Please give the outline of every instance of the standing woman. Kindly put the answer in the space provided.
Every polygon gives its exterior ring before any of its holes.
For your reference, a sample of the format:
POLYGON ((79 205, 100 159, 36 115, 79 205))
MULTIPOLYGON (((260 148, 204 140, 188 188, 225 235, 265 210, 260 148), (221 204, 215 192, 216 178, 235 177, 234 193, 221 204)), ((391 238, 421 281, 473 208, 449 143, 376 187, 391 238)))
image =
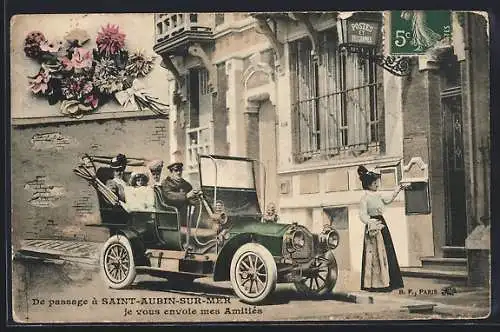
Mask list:
POLYGON ((363 166, 358 166, 358 174, 365 192, 360 202, 360 219, 365 225, 361 273, 361 289, 364 290, 378 292, 389 292, 403 287, 403 281, 392 239, 383 215, 384 207, 394 201, 398 194, 405 186, 401 185, 396 188, 391 197, 385 198, 378 191, 380 174, 369 171, 363 166))

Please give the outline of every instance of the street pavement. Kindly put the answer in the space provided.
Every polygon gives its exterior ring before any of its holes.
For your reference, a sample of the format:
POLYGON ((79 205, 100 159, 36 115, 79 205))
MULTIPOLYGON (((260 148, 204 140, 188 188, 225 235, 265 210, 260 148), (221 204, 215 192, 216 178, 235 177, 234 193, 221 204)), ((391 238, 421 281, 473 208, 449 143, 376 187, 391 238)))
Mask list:
POLYGON ((151 322, 279 321, 354 320, 416 320, 446 318, 474 318, 487 316, 489 311, 489 291, 484 289, 457 288, 454 295, 440 293, 444 284, 438 284, 434 281, 417 278, 405 278, 404 292, 396 291, 386 294, 359 291, 359 274, 340 270, 338 282, 333 293, 320 299, 305 298, 297 293, 291 284, 279 285, 269 302, 265 305, 253 306, 242 303, 233 293, 230 282, 213 282, 208 278, 200 279, 189 285, 173 285, 166 280, 140 274, 130 289, 116 290, 106 288, 99 273, 98 258, 101 244, 75 241, 30 240, 24 242, 16 255, 14 274, 16 281, 13 294, 15 317, 24 322, 151 322), (128 302, 117 299, 132 298, 128 302))

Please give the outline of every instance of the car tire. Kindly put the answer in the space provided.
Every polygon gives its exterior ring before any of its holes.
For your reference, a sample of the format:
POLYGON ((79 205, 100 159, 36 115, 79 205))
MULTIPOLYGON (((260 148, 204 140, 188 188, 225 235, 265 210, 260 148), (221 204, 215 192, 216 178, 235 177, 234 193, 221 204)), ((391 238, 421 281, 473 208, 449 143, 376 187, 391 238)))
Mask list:
POLYGON ((246 243, 237 250, 232 259, 230 269, 230 278, 233 289, 238 297, 244 302, 251 304, 257 304, 266 300, 276 287, 277 279, 277 268, 273 257, 269 251, 262 245, 255 243, 246 243))
POLYGON ((319 259, 314 259, 311 263, 311 267, 319 268, 320 270, 316 276, 305 277, 299 281, 293 282, 297 291, 307 296, 322 296, 331 292, 335 286, 338 279, 338 268, 336 260, 332 252, 328 251, 324 256, 319 259))
POLYGON ((131 285, 135 279, 136 275, 136 271, 133 253, 130 242, 125 235, 114 235, 107 240, 104 245, 101 254, 100 264, 102 273, 104 280, 109 287, 115 289, 120 289, 125 288, 131 285))

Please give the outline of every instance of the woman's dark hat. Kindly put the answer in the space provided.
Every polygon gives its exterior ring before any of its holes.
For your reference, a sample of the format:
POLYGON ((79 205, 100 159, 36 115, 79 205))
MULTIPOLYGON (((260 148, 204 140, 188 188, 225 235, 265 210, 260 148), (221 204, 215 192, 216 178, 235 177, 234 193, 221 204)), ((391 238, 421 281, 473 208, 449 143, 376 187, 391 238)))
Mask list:
POLYGON ((376 179, 382 177, 380 176, 382 175, 374 170, 369 170, 363 166, 359 166, 357 171, 360 178, 361 179, 376 179))
POLYGON ((122 154, 118 154, 116 157, 112 158, 112 159, 110 163, 110 167, 113 169, 124 170, 127 164, 127 160, 126 156, 122 154))
POLYGON ((178 170, 182 170, 183 168, 183 163, 179 162, 174 162, 176 163, 173 163, 167 166, 167 169, 170 171, 178 170))

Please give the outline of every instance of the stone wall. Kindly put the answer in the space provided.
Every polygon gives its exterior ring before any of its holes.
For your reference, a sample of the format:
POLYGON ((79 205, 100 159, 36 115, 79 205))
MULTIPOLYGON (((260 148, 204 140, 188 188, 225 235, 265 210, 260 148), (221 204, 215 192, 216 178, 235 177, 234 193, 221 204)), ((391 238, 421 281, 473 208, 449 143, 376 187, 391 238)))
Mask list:
POLYGON ((11 134, 12 206, 12 216, 13 244, 24 238, 76 238, 94 241, 101 241, 107 237, 107 233, 96 228, 85 227, 85 223, 96 223, 100 221, 96 192, 85 180, 75 175, 72 170, 77 164, 84 153, 113 156, 121 152, 130 157, 150 159, 159 158, 167 163, 170 159, 167 120, 160 119, 154 118, 136 118, 117 120, 92 121, 13 127, 11 134))

